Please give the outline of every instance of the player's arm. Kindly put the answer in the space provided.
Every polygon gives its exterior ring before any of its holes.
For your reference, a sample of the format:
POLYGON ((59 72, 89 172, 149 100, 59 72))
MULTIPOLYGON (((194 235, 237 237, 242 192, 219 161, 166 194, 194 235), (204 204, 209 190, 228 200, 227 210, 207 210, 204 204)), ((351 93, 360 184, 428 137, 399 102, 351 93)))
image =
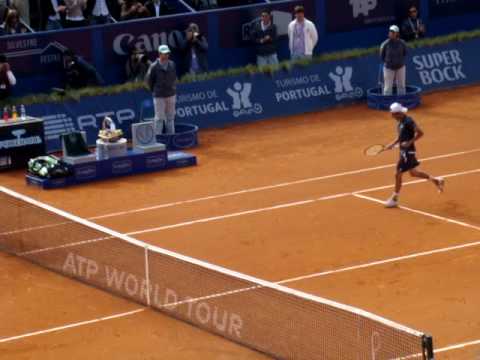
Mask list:
POLYGON ((397 138, 397 139, 386 145, 385 148, 386 150, 390 150, 394 148, 399 142, 399 138, 397 138))

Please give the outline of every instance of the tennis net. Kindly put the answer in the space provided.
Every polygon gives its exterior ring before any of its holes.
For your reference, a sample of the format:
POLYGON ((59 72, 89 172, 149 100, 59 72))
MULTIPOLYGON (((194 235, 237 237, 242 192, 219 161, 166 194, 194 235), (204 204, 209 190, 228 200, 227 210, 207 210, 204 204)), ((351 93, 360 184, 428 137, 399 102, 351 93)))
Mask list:
POLYGON ((298 291, 150 245, 57 209, 0 186, 0 250, 22 257, 49 269, 160 311, 238 343, 280 359, 343 359, 433 359, 432 338, 423 333, 359 309, 298 291))

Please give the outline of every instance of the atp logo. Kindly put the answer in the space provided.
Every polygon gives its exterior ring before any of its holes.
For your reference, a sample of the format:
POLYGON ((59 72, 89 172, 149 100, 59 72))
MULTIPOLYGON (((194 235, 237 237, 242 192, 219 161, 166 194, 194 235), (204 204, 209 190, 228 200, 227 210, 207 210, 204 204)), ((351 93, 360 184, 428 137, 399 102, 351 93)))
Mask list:
POLYGON ((263 108, 260 103, 256 103, 252 104, 250 97, 252 90, 252 83, 245 83, 235 82, 231 89, 230 87, 226 90, 227 94, 231 97, 233 102, 232 107, 234 117, 238 117, 242 115, 259 114, 263 112, 263 108))
POLYGON ((360 98, 363 96, 363 89, 359 87, 354 88, 352 85, 353 68, 350 66, 345 67, 337 66, 334 72, 330 72, 329 75, 330 79, 334 82, 335 86, 334 91, 336 95, 336 100, 339 101, 349 97, 351 99, 360 98))
POLYGON ((374 10, 377 6, 377 0, 349 0, 349 4, 352 6, 353 10, 353 17, 357 19, 360 15, 367 16, 368 16, 370 11, 374 10))

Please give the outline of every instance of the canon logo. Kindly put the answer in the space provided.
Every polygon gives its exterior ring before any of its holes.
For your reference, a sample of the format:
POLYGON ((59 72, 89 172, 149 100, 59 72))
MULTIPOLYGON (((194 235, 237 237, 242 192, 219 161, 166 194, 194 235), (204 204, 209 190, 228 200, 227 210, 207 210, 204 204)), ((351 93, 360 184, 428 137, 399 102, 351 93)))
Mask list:
POLYGON ((163 44, 168 44, 170 48, 174 49, 178 48, 179 41, 183 36, 182 32, 178 30, 172 30, 174 31, 148 34, 141 34, 137 36, 130 33, 124 33, 117 36, 113 42, 113 50, 118 55, 127 55, 129 47, 133 44, 137 49, 149 52, 157 51, 158 47, 163 44))

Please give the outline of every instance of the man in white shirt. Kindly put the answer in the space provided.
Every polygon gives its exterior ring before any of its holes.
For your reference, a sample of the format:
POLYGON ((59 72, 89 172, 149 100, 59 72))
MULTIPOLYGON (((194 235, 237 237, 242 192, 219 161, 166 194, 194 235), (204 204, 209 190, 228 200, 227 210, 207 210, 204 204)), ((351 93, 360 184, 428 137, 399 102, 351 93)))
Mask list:
POLYGON ((318 35, 317 30, 313 22, 305 18, 304 13, 304 6, 299 5, 294 8, 295 18, 288 26, 289 47, 292 60, 306 58, 311 58, 313 54, 313 50, 317 43, 318 39, 318 35))

